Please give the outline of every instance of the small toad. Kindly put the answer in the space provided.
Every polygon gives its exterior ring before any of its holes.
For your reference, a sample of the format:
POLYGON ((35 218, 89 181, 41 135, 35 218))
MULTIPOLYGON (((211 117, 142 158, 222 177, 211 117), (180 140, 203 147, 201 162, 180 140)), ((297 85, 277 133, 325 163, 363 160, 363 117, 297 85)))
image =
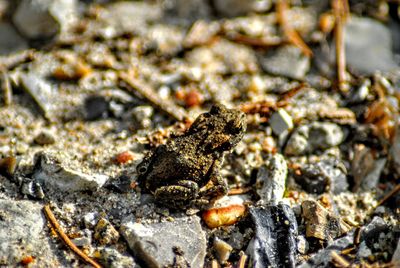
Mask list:
POLYGON ((237 109, 229 109, 222 105, 213 105, 210 111, 202 114, 195 120, 191 126, 183 135, 171 138, 165 145, 160 145, 147 155, 137 168, 140 183, 155 196, 156 201, 170 207, 187 207, 200 204, 204 205, 209 202, 210 198, 220 197, 226 194, 228 190, 227 183, 220 175, 219 171, 223 158, 225 152, 230 150, 235 147, 242 138, 246 129, 246 115, 237 109), (212 181, 212 187, 203 187, 212 181))

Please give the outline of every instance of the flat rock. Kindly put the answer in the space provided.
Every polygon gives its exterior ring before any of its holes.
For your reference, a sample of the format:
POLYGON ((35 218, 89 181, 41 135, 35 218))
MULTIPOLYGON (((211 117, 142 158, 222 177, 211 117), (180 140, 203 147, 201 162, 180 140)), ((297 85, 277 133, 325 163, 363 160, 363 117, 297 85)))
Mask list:
POLYGON ((273 51, 269 52, 264 56, 260 58, 260 62, 263 69, 267 72, 274 75, 278 75, 300 80, 304 79, 304 78, 310 67, 310 61, 309 57, 305 56, 299 48, 292 45, 286 45, 279 48, 273 51))
POLYGON ((376 71, 385 72, 400 68, 395 62, 392 50, 392 42, 391 33, 388 27, 377 21, 369 18, 361 18, 352 16, 345 26, 345 35, 346 63, 351 70, 364 75, 371 75, 376 71))
POLYGON ((174 252, 174 248, 177 248, 183 252, 183 256, 192 268, 198 268, 203 267, 206 250, 206 239, 205 234, 200 225, 200 219, 196 216, 186 218, 175 218, 175 220, 170 222, 164 222, 149 224, 145 224, 129 221, 122 224, 120 231, 127 241, 131 250, 135 252, 149 267, 163 267, 167 265, 173 265, 178 256, 174 252))
POLYGON ((39 267, 57 267, 64 266, 60 263, 61 257, 57 256, 51 243, 49 230, 46 226, 46 221, 40 204, 28 201, 22 201, 0 200, 0 266, 16 267, 23 257, 30 256, 35 256, 34 265, 39 267))
POLYGON ((86 174, 82 172, 74 170, 68 167, 56 157, 54 155, 40 151, 35 157, 36 169, 32 177, 38 182, 45 185, 49 188, 56 190, 67 192, 88 191, 95 191, 104 185, 108 178, 108 176, 100 174, 86 174))
POLYGON ((293 128, 293 122, 292 117, 288 114, 286 110, 282 108, 281 108, 274 112, 271 116, 269 123, 273 132, 278 136, 284 133, 285 133, 293 128))
POLYGON ((77 0, 22 0, 13 15, 13 22, 20 32, 26 37, 31 39, 50 38, 69 28, 72 23, 76 20, 77 4, 77 0))

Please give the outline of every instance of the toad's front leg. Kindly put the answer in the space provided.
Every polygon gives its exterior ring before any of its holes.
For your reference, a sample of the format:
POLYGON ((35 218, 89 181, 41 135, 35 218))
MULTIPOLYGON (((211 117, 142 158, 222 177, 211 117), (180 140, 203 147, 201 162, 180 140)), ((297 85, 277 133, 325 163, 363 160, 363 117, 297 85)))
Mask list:
POLYGON ((221 197, 227 194, 228 192, 228 186, 226 180, 221 176, 219 172, 221 164, 221 162, 217 160, 213 163, 213 164, 211 168, 210 179, 213 184, 213 186, 212 187, 202 191, 200 191, 199 196, 202 198, 212 198, 221 197))
POLYGON ((154 195, 157 201, 164 203, 169 203, 167 202, 175 203, 181 201, 187 201, 195 199, 197 197, 199 190, 198 183, 188 180, 181 180, 176 182, 176 184, 166 186, 162 186, 156 189, 154 195))

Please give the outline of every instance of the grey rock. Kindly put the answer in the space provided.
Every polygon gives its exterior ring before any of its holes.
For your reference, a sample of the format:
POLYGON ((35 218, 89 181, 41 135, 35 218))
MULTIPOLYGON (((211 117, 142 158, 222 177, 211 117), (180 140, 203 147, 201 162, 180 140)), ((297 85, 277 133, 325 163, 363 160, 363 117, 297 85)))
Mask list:
POLYGON ((261 0, 263 1, 255 0, 249 0, 245 1, 239 0, 213 0, 214 7, 218 13, 222 15, 231 17, 244 15, 250 12, 259 11, 267 11, 272 5, 272 1, 268 0, 261 0))
POLYGON ((396 129, 395 136, 395 137, 390 150, 391 163, 396 174, 399 175, 400 175, 400 125, 399 123, 396 129))
POLYGON ((65 259, 61 253, 54 250, 54 245, 51 245, 50 237, 48 233, 47 222, 42 211, 42 206, 38 204, 28 201, 22 201, 0 200, 0 264, 10 267, 16 267, 20 262, 23 256, 35 256, 35 263, 39 264, 44 267, 64 266, 59 262, 65 259))
POLYGON ((286 111, 285 109, 281 108, 277 110, 279 111, 274 112, 270 118, 269 123, 271 127, 273 132, 278 136, 292 129, 293 127, 293 121, 291 117, 286 111))
POLYGON ((36 169, 32 177, 38 182, 45 185, 49 188, 65 192, 88 191, 94 191, 102 187, 109 177, 101 174, 87 174, 70 169, 52 154, 43 152, 39 152, 35 157, 36 169))
POLYGON ((380 71, 385 72, 400 68, 395 62, 392 50, 392 42, 390 30, 383 24, 375 20, 368 18, 360 18, 352 16, 350 20, 346 23, 344 41, 345 39, 346 63, 353 72, 366 75, 371 75, 376 71, 380 71))
POLYGON ((329 267, 329 265, 332 260, 332 252, 335 251, 340 254, 340 251, 348 247, 353 244, 354 238, 354 231, 350 231, 346 236, 340 238, 333 241, 330 245, 325 248, 320 250, 312 256, 311 257, 308 261, 303 263, 303 264, 296 266, 299 268, 326 267, 329 267))
POLYGON ((233 249, 232 246, 223 240, 217 237, 216 236, 213 242, 213 247, 216 253, 216 255, 220 263, 226 263, 227 259, 228 260, 233 249))
POLYGON ((32 39, 45 38, 49 38, 53 37, 59 33, 68 29, 76 20, 77 4, 77 0, 22 0, 17 9, 13 15, 13 22, 20 32, 26 37, 32 39))
POLYGON ((309 244, 305 237, 306 236, 300 235, 297 238, 297 249, 299 253, 303 254, 307 254, 307 253, 309 249, 309 244))
POLYGON ((85 99, 84 108, 85 112, 84 112, 86 121, 87 120, 94 120, 107 117, 110 106, 109 102, 105 97, 96 95, 91 95, 93 96, 89 96, 85 99))
POLYGON ((392 262, 395 263, 400 264, 400 237, 397 242, 397 245, 394 253, 392 257, 392 262))
POLYGON ((24 183, 21 187, 21 192, 24 194, 29 196, 30 197, 38 199, 42 199, 46 196, 45 195, 41 186, 39 183, 32 181, 24 183))
POLYGON ((52 121, 54 120, 54 115, 57 108, 56 104, 56 100, 58 96, 57 91, 49 82, 42 78, 38 75, 34 73, 20 73, 19 78, 21 83, 26 92, 33 98, 43 113, 46 118, 52 121))
POLYGON ((364 240, 363 242, 361 242, 358 248, 357 255, 358 259, 359 258, 367 259, 371 254, 372 256, 372 252, 371 249, 369 249, 364 240))
POLYGON ((301 50, 297 47, 292 45, 286 45, 279 48, 273 51, 269 52, 264 56, 260 58, 260 62, 262 67, 265 71, 274 75, 279 75, 301 80, 305 78, 305 76, 309 70, 310 66, 310 61, 309 57, 305 56, 301 50))
POLYGON ((1 35, 0 42, 0 55, 10 54, 11 53, 26 49, 28 48, 28 44, 27 43, 18 33, 11 24, 7 23, 0 23, 0 31, 1 35))
POLYGON ((184 218, 176 218, 171 222, 164 222, 149 224, 145 224, 128 221, 122 224, 120 231, 127 241, 131 250, 135 252, 149 267, 162 267, 173 264, 176 257, 173 248, 178 248, 183 251, 183 256, 192 268, 198 268, 203 267, 206 250, 206 239, 205 234, 201 227, 199 218, 195 216, 184 218))
POLYGON ((288 155, 302 155, 311 153, 315 153, 316 150, 324 150, 329 148, 335 146, 339 145, 344 139, 344 134, 341 128, 337 124, 326 122, 314 122, 308 125, 303 125, 297 128, 293 133, 289 139, 285 148, 284 152, 288 155))
POLYGON ((147 29, 146 25, 151 22, 157 21, 161 16, 162 13, 159 5, 154 5, 146 2, 126 1, 109 4, 105 10, 99 14, 98 20, 100 24, 99 33, 104 39, 113 38, 126 33, 131 34, 137 34, 141 35, 144 34, 144 29, 147 29))
POLYGON ((97 222, 98 214, 97 212, 89 212, 83 216, 83 221, 86 227, 89 228, 93 228, 97 222))
POLYGON ((294 177, 297 183, 301 185, 304 190, 310 193, 317 194, 321 194, 328 191, 334 194, 338 194, 348 189, 347 174, 346 168, 343 163, 338 160, 334 159, 328 159, 315 163, 307 164, 300 166, 301 175, 294 174, 294 177))
POLYGON ((132 257, 123 255, 113 248, 102 248, 99 250, 100 256, 100 261, 105 267, 116 268, 131 268, 138 267, 132 257))
POLYGON ((268 161, 266 165, 261 166, 257 174, 256 182, 257 184, 257 193, 265 203, 272 204, 278 204, 282 200, 283 196, 286 186, 286 180, 288 172, 287 164, 285 158, 280 154, 275 154, 268 161))
POLYGON ((168 18, 179 23, 187 24, 187 25, 199 19, 208 19, 211 15, 211 8, 207 2, 202 0, 171 0, 166 7, 166 13, 168 16, 168 18))
POLYGON ((253 207, 249 209, 251 217, 255 225, 255 236, 249 245, 246 251, 251 257, 250 263, 253 265, 248 267, 295 267, 295 258, 297 250, 296 251, 297 222, 293 212, 289 206, 281 204, 276 206, 258 207, 257 208, 253 207))
POLYGON ((372 169, 362 180, 360 187, 361 192, 362 191, 369 191, 375 189, 378 185, 380 178, 384 168, 387 161, 385 157, 380 159, 376 159, 372 169))
POLYGON ((133 107, 131 115, 133 118, 134 123, 135 127, 145 129, 151 127, 152 123, 151 119, 153 115, 154 111, 153 107, 149 106, 138 106, 134 108, 133 107))

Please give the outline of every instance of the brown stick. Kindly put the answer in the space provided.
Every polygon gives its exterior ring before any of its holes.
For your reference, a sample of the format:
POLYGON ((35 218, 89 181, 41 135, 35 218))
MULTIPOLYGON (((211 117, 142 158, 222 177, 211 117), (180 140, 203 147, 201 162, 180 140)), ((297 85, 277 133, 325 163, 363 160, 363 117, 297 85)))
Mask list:
POLYGON ((380 206, 384 203, 390 198, 400 191, 400 184, 398 184, 395 188, 380 200, 376 206, 376 207, 380 206))
POLYGON ((336 55, 337 73, 338 79, 338 83, 340 91, 345 92, 349 89, 346 88, 346 62, 344 42, 344 28, 345 22, 347 15, 347 8, 348 4, 346 0, 332 0, 332 6, 335 17, 335 29, 334 36, 335 34, 336 55))
POLYGON ((288 5, 286 0, 279 0, 276 4, 277 15, 278 21, 282 28, 285 35, 289 42, 301 49, 304 54, 309 57, 313 55, 312 51, 302 39, 298 33, 288 24, 286 16, 286 12, 288 9, 288 5))
POLYGON ((340 265, 337 267, 349 267, 350 265, 350 263, 336 252, 337 251, 332 251, 331 256, 332 256, 332 260, 337 264, 340 265))
POLYGON ((77 255, 84 261, 89 264, 96 268, 101 268, 101 265, 100 265, 89 257, 72 243, 72 242, 64 232, 60 226, 54 215, 51 210, 49 205, 45 205, 43 209, 46 216, 48 220, 57 233, 61 240, 77 255))

